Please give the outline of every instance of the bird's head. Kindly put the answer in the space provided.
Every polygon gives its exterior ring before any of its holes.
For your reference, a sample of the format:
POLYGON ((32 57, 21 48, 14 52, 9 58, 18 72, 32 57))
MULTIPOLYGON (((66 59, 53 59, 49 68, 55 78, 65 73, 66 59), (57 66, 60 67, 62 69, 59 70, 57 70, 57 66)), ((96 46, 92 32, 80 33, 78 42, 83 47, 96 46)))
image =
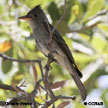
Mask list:
POLYGON ((32 25, 36 23, 39 23, 45 20, 46 18, 46 17, 43 11, 40 6, 41 5, 38 5, 31 10, 24 16, 19 17, 18 19, 26 20, 30 22, 31 25, 32 23, 32 25))

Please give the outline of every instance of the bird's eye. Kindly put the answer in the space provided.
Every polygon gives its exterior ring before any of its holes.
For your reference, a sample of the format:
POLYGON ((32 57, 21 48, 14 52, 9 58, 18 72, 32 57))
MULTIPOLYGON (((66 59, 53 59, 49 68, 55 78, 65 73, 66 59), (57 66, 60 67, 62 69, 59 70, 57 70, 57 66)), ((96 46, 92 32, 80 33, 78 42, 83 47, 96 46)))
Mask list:
POLYGON ((34 14, 35 17, 37 17, 37 14, 34 14))

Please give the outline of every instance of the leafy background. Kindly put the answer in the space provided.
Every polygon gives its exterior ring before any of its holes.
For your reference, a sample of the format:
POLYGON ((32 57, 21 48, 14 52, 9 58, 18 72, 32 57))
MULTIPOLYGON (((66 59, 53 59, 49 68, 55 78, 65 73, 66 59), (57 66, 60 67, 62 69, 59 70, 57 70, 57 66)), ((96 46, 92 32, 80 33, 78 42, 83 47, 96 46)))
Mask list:
MULTIPOLYGON (((72 51, 74 57, 77 65, 82 72, 84 77, 82 79, 86 87, 88 92, 88 96, 86 100, 88 102, 104 102, 104 106, 95 106, 97 108, 108 108, 108 11, 108 0, 67 0, 66 7, 66 14, 64 20, 59 24, 57 28, 59 32, 60 32, 72 51)), ((55 26, 56 23, 63 14, 64 4, 63 0, 0 0, 0 52, 12 57, 19 59, 42 59, 43 67, 45 64, 47 59, 41 53, 36 47, 34 39, 32 33, 32 31, 27 22, 18 20, 17 17, 26 14, 30 9, 39 4, 40 4, 42 8, 45 12, 50 22, 55 26)), ((35 79, 33 74, 32 63, 24 64, 14 62, 6 61, 0 58, 0 83, 11 85, 13 84, 17 85, 24 81, 26 82, 26 87, 22 88, 28 92, 32 91, 35 83, 35 79)), ((68 80, 68 83, 66 83, 65 87, 59 89, 55 91, 55 94, 62 94, 70 96, 77 94, 77 100, 73 101, 67 106, 64 108, 93 108, 94 106, 89 106, 91 105, 84 106, 82 102, 80 102, 80 97, 77 89, 75 85, 71 79, 68 73, 64 68, 57 65, 53 63, 49 78, 51 82, 55 82, 64 80, 68 80)), ((12 98, 15 94, 14 92, 6 91, 0 89, 0 100, 7 100, 8 98, 12 98)), ((40 70, 38 64, 34 64, 38 72, 38 80, 40 77, 40 70)), ((42 99, 38 97, 36 100, 42 104, 42 99)), ((63 100, 60 100, 55 103, 56 106, 63 100)), ((42 94, 42 95, 44 99, 44 94, 42 94)))

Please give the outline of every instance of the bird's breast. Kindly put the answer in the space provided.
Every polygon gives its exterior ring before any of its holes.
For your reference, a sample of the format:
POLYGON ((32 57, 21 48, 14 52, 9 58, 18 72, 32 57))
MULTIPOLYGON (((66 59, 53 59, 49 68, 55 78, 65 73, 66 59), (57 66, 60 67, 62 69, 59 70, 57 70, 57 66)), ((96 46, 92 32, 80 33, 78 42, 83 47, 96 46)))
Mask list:
POLYGON ((43 31, 38 29, 38 30, 33 31, 34 36, 36 43, 37 48, 43 53, 46 55, 48 55, 49 52, 48 47, 48 38, 47 34, 43 32, 43 31))
POLYGON ((60 61, 58 61, 60 65, 61 64, 64 63, 63 60, 65 57, 64 53, 63 52, 58 45, 54 39, 53 38, 50 44, 48 44, 48 42, 50 38, 50 36, 45 32, 41 29, 37 29, 36 31, 36 28, 33 32, 36 42, 37 48, 45 55, 47 55, 51 52, 58 52, 53 54, 55 59, 60 61))

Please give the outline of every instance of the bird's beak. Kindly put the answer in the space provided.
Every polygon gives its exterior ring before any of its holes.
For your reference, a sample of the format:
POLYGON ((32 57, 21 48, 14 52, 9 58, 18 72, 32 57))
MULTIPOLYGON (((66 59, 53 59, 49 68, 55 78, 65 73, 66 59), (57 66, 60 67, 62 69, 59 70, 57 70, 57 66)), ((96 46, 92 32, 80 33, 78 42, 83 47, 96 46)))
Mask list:
POLYGON ((19 19, 26 20, 31 20, 31 17, 30 17, 26 15, 27 16, 23 16, 17 18, 19 19))

